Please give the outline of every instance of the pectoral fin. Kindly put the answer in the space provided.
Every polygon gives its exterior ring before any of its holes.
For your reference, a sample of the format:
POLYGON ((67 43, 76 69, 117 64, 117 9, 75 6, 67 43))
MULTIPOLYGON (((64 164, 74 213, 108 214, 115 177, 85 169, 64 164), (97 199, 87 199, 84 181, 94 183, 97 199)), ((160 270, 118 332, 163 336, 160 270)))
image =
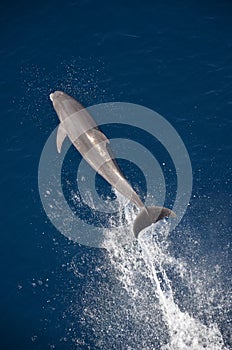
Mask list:
POLYGON ((57 135, 56 143, 58 152, 61 153, 61 148, 64 140, 67 135, 66 131, 62 125, 61 122, 58 128, 57 135))

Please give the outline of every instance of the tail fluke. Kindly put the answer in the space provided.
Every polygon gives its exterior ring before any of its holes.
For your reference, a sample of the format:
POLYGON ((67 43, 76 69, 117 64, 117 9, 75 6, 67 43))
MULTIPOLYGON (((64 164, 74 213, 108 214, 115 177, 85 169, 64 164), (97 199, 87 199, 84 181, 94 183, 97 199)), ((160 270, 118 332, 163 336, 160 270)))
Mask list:
POLYGON ((133 231, 136 238, 137 238, 140 232, 141 231, 145 228, 158 221, 164 218, 165 217, 176 217, 176 215, 173 211, 169 209, 164 207, 153 206, 151 207, 147 207, 143 208, 137 216, 134 222, 133 227, 133 231))

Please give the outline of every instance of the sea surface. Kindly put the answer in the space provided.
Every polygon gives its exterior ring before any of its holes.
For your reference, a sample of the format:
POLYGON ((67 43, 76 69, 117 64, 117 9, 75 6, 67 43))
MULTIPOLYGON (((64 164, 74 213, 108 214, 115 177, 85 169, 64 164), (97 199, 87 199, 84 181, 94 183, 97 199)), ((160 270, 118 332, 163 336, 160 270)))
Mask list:
MULTIPOLYGON (((0 2, 0 80, 1 134, 0 144, 1 160, 1 227, 0 350, 24 350, 45 349, 70 350, 74 349, 109 350, 117 349, 222 350, 232 349, 232 256, 231 251, 232 243, 231 220, 232 202, 232 4, 229 0, 130 1, 80 0, 52 1, 4 1, 0 2), (192 164, 193 186, 191 199, 183 219, 171 233, 166 222, 148 230, 140 242, 123 241, 129 228, 116 230, 114 241, 106 228, 104 248, 100 249, 76 243, 62 235, 48 219, 40 198, 38 182, 38 169, 42 150, 48 138, 59 123, 48 95, 55 90, 62 90, 75 97, 86 106, 109 102, 126 102, 144 106, 159 113, 175 128, 185 145, 192 164)), ((70 196, 80 156, 73 148, 67 156, 63 179, 70 196)), ((167 203, 175 194, 173 178, 166 163, 167 154, 162 150, 153 156, 160 162, 167 182, 167 203)), ((146 188, 139 189, 137 173, 130 170, 130 163, 121 161, 120 165, 133 185, 146 194, 146 188)), ((130 135, 148 147, 151 143, 148 134, 130 131, 130 135)), ((132 212, 123 213, 124 201, 120 198, 119 220, 130 220, 132 212)), ((109 193, 109 188, 105 182, 99 182, 100 194, 109 193)), ((127 137, 127 127, 119 132, 121 137, 127 137)), ((117 129, 112 137, 118 137, 117 129)))

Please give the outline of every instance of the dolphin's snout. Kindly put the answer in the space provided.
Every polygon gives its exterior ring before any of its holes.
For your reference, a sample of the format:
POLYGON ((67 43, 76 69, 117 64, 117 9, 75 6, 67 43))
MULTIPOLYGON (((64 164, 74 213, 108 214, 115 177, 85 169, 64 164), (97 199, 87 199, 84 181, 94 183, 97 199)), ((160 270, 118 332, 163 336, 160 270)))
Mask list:
POLYGON ((54 101, 55 97, 60 97, 58 96, 63 95, 65 94, 61 91, 55 91, 55 92, 50 94, 50 96, 49 96, 51 101, 54 101))

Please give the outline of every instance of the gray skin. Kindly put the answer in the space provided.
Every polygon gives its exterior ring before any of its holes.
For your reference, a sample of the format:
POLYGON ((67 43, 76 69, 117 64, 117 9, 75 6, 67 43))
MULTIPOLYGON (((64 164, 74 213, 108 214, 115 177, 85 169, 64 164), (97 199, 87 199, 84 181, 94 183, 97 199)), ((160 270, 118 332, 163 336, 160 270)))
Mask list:
POLYGON ((62 144, 66 136, 68 136, 73 144, 83 157, 90 165, 97 172, 118 191, 134 203, 140 210, 133 224, 133 229, 136 239, 140 231, 165 217, 174 217, 176 216, 174 212, 167 208, 155 206, 149 207, 145 206, 137 194, 126 180, 115 161, 109 146, 109 141, 105 135, 100 130, 95 122, 86 109, 78 102, 75 99, 61 91, 57 91, 50 94, 50 98, 60 121, 60 123, 57 134, 57 147, 59 154, 61 151, 62 144))

